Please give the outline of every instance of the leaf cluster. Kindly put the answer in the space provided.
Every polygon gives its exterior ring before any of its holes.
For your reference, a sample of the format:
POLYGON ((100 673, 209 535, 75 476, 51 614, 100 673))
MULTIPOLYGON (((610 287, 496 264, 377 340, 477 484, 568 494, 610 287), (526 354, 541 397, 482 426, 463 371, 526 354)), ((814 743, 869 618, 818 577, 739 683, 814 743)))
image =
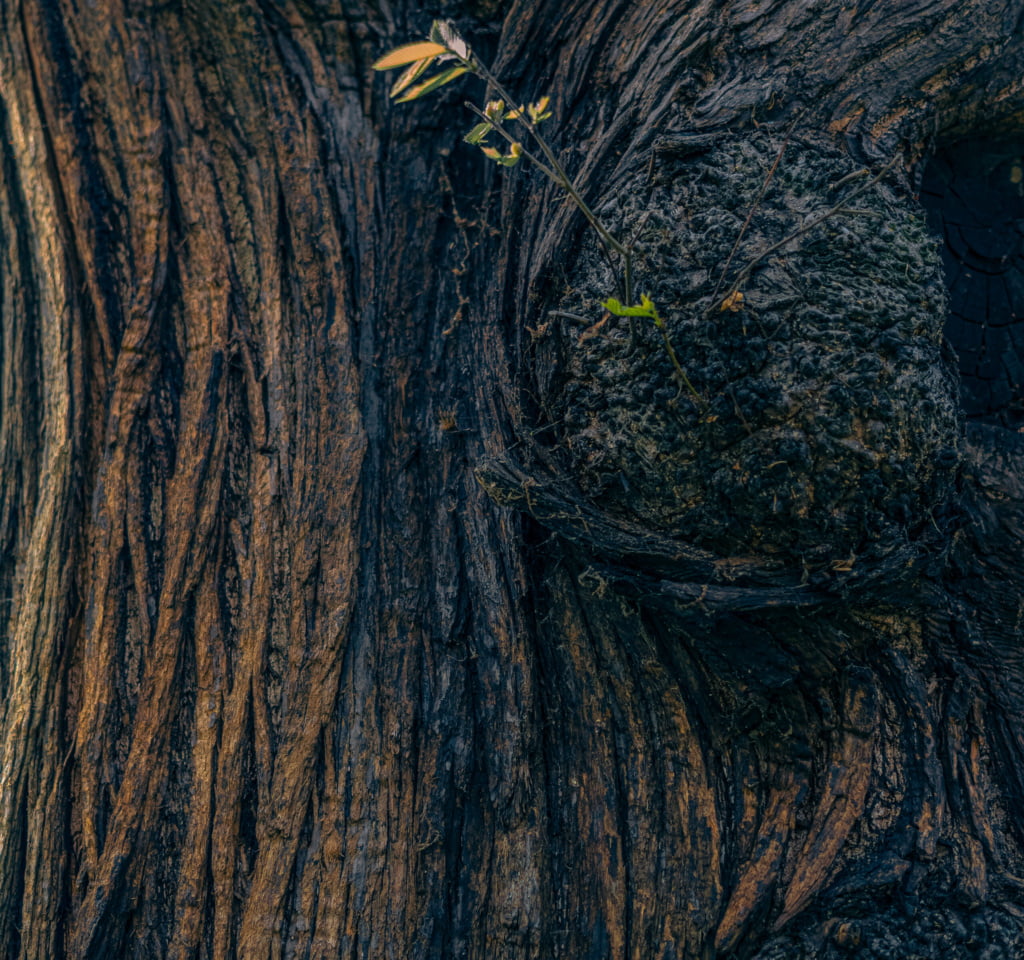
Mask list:
POLYGON ((380 71, 406 67, 390 90, 390 96, 398 102, 412 101, 432 92, 467 72, 474 72, 477 65, 466 42, 451 25, 443 21, 434 21, 431 30, 429 40, 404 45, 392 50, 373 64, 373 69, 380 71), (420 83, 416 82, 435 64, 453 63, 457 65, 446 68, 420 83))
POLYGON ((616 256, 622 265, 621 300, 612 297, 603 303, 604 308, 617 316, 640 317, 652 320, 662 337, 667 352, 682 382, 699 401, 699 396, 682 369, 671 343, 666 326, 649 297, 642 293, 640 303, 632 306, 631 249, 617 241, 587 204, 580 192, 539 130, 540 124, 553 116, 550 97, 546 95, 531 103, 515 103, 493 74, 476 59, 468 45, 451 23, 434 20, 428 40, 405 45, 392 50, 372 65, 377 71, 406 67, 390 91, 390 97, 398 102, 409 102, 425 96, 466 73, 476 75, 500 95, 497 99, 488 100, 483 109, 468 101, 466 105, 479 119, 464 138, 465 142, 480 149, 486 157, 505 167, 513 167, 525 156, 566 192, 598 235, 604 255, 612 267, 616 256), (530 151, 505 126, 513 122, 525 129, 538 149, 537 155, 530 151), (505 141, 507 148, 503 150, 488 141, 494 135, 505 141), (443 68, 430 76, 426 76, 434 65, 443 68))
MULTIPOLYGON (((521 142, 512 139, 508 153, 504 154, 498 149, 488 144, 487 139, 493 132, 509 140, 507 133, 501 125, 503 121, 528 119, 534 128, 553 115, 549 107, 551 97, 545 96, 535 103, 523 105, 507 110, 504 100, 494 100, 487 103, 483 112, 484 120, 473 127, 463 139, 466 143, 479 147, 486 156, 504 166, 514 166, 526 153, 521 142)), ((536 158, 531 159, 543 167, 542 163, 536 158)))
POLYGON ((632 299, 631 284, 632 251, 615 238, 590 208, 539 129, 540 124, 553 116, 548 95, 532 103, 519 103, 505 90, 493 73, 480 62, 452 24, 445 21, 434 21, 428 40, 398 47, 372 64, 375 70, 388 70, 400 67, 406 68, 389 92, 398 103, 418 99, 466 73, 477 76, 498 94, 498 99, 488 100, 483 109, 468 101, 466 105, 480 120, 466 135, 467 142, 481 149, 485 156, 503 166, 515 166, 524 156, 562 188, 598 235, 604 255, 612 267, 617 257, 622 269, 621 295, 627 302, 632 299), (532 152, 504 126, 511 121, 524 128, 535 145, 538 152, 532 152), (509 144, 505 152, 489 143, 488 139, 494 133, 509 144), (423 79, 432 66, 450 64, 428 78, 423 79))

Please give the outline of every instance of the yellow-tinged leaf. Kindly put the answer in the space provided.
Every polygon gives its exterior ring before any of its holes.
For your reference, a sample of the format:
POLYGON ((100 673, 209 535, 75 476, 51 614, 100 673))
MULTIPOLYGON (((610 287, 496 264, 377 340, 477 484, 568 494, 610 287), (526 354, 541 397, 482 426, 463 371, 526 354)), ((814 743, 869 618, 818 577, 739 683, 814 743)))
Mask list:
POLYGON ((425 95, 467 72, 467 67, 458 66, 448 69, 426 81, 411 88, 402 96, 397 99, 397 103, 407 102, 425 95))
POLYGON ((720 311, 738 312, 743 309, 745 300, 744 294, 737 290, 731 293, 722 303, 720 307, 720 311))
POLYGON ((417 80, 433 61, 434 57, 429 57, 415 62, 404 71, 392 87, 389 94, 392 98, 396 97, 416 80, 417 80))
POLYGON ((373 64, 373 70, 385 70, 409 64, 427 58, 431 58, 448 52, 446 47, 440 44, 427 41, 423 41, 398 47, 382 57, 373 64))
POLYGON ((541 99, 527 108, 532 122, 536 124, 552 116, 552 112, 548 108, 550 104, 550 96, 545 96, 541 99))
POLYGON ((497 162, 504 166, 511 167, 516 165, 522 157, 522 147, 520 143, 516 142, 511 145, 510 152, 506 155, 497 157, 497 162))

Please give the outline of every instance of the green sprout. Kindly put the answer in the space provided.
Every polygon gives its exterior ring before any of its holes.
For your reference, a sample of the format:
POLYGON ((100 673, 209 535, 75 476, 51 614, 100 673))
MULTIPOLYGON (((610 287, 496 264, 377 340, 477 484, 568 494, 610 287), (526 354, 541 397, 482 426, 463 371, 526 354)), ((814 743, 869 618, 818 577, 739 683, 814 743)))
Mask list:
POLYGON ((587 204, 539 129, 540 125, 553 116, 550 96, 544 96, 532 103, 518 105, 488 68, 481 64, 453 25, 445 21, 434 21, 427 41, 405 45, 394 49, 372 65, 375 70, 405 69, 389 92, 395 102, 409 102, 424 96, 467 73, 482 79, 500 98, 487 101, 482 109, 469 101, 465 104, 479 120, 464 137, 465 142, 480 149, 487 158, 502 166, 513 167, 525 157, 563 189, 598 235, 605 258, 614 271, 614 256, 618 257, 622 267, 620 293, 626 305, 613 297, 601 305, 612 314, 631 318, 640 317, 651 319, 661 335, 667 353, 681 382, 702 407, 702 400, 683 369, 674 350, 666 325, 649 297, 642 293, 640 304, 629 306, 632 300, 632 250, 614 237, 587 204), (509 130, 512 123, 524 128, 537 151, 530 150, 509 130), (489 141, 492 136, 505 142, 500 147, 489 141), (434 67, 440 68, 428 78, 427 73, 434 67))
MULTIPOLYGON (((493 132, 504 135, 499 125, 505 120, 517 120, 525 113, 535 127, 553 115, 548 108, 551 99, 546 96, 536 103, 517 107, 507 111, 504 100, 489 101, 482 113, 485 119, 472 128, 468 134, 463 138, 466 143, 479 147, 486 156, 505 166, 513 166, 524 156, 528 156, 520 142, 512 139, 508 153, 502 154, 500 150, 487 144, 487 138, 493 132)), ((540 166, 561 185, 561 181, 554 171, 548 171, 543 163, 536 157, 530 158, 540 166)), ((470 103, 470 109, 476 109, 470 103)))
POLYGON ((645 294, 641 294, 641 303, 631 306, 623 305, 619 300, 612 298, 602 302, 602 306, 612 314, 616 316, 633 318, 638 317, 652 320, 662 338, 667 353, 682 383, 697 401, 699 406, 703 406, 703 401, 682 367, 675 352, 669 336, 666 324, 659 314, 652 300, 645 294))
POLYGON ((614 270, 614 259, 618 258, 622 266, 621 295, 628 304, 632 299, 632 250, 614 237, 588 205, 539 129, 542 123, 553 116, 550 106, 550 97, 545 96, 533 103, 518 105, 488 68, 481 63, 452 24, 445 21, 433 21, 428 40, 397 47, 372 64, 375 70, 405 69, 391 88, 389 96, 397 102, 407 102, 419 99, 467 73, 485 81, 489 88, 497 92, 499 99, 488 101, 483 109, 470 102, 465 104, 480 120, 464 138, 466 142, 479 148, 487 158, 505 167, 513 167, 525 158, 532 162, 550 179, 561 187, 581 212, 598 236, 605 258, 614 270), (509 124, 517 124, 525 130, 538 152, 530 150, 509 129, 509 124), (502 149, 487 141, 493 135, 505 142, 502 149), (441 68, 428 77, 428 72, 435 67, 441 68))

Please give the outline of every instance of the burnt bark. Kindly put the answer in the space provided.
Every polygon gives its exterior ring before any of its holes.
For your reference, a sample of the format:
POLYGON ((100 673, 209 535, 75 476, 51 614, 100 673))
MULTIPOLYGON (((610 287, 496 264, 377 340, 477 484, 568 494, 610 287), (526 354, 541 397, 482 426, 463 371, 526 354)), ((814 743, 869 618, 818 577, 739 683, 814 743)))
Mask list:
POLYGON ((8 958, 189 957, 1019 957, 1024 939, 1024 666, 1020 654, 1021 440, 1008 428, 964 422, 943 322, 947 307, 938 242, 929 236, 915 189, 935 148, 972 136, 1024 140, 1024 2, 568 2, 361 3, 356 0, 25 1, 0 3, 0 953, 8 958), (682 391, 655 333, 602 315, 614 282, 577 212, 534 170, 494 170, 457 137, 470 122, 454 84, 426 103, 395 107, 369 64, 388 48, 423 35, 433 15, 449 17, 522 98, 553 95, 556 146, 597 210, 638 247, 638 282, 655 296, 700 399, 682 391), (718 309, 739 279, 743 310, 718 309), (800 232, 847 196, 851 206, 800 232))

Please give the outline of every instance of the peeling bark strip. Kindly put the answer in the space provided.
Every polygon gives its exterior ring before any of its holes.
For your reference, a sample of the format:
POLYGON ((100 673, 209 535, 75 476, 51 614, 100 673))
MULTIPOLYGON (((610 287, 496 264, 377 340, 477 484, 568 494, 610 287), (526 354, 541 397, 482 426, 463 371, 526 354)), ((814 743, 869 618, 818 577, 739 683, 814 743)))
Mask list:
POLYGON ((975 425, 963 440, 940 335, 945 294, 910 186, 934 146, 977 134, 1020 143, 1024 129, 1024 0, 844 3, 579 0, 565 4, 477 0, 439 5, 518 95, 552 94, 565 160, 589 202, 638 240, 639 270, 708 404, 704 419, 683 407, 659 343, 603 320, 596 301, 611 292, 576 212, 526 170, 504 178, 457 144, 463 93, 452 86, 433 104, 394 108, 369 64, 429 26, 420 4, 285 0, 166 3, 0 0, 0 957, 15 960, 126 958, 650 958, 1017 957, 1024 953, 1024 662, 1020 656, 1021 441, 1006 430, 975 425), (847 177, 905 157, 858 205, 757 262, 771 245, 840 200, 847 177), (746 264, 744 310, 704 319, 719 264, 749 221, 734 267, 746 264), (765 176, 789 130, 792 138, 768 186, 765 176), (784 457, 766 437, 801 440, 784 457), (554 308, 590 321, 576 330, 554 308))

